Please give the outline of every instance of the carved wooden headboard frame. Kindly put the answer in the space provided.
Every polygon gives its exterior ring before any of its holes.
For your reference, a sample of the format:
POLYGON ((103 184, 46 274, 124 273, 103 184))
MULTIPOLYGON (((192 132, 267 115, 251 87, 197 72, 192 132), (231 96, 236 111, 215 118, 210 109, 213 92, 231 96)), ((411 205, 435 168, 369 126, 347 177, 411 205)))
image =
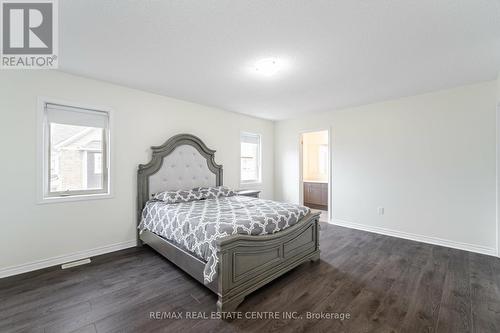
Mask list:
POLYGON ((219 186, 223 185, 223 167, 215 162, 215 150, 209 149, 200 138, 190 134, 178 134, 167 140, 163 145, 151 147, 152 153, 152 157, 149 163, 139 165, 137 177, 138 203, 137 211, 138 215, 138 223, 140 223, 141 215, 143 209, 146 203, 150 198, 150 177, 160 171, 162 167, 164 159, 177 148, 184 145, 188 145, 193 147, 198 151, 200 155, 206 159, 208 169, 215 175, 215 186, 219 186))

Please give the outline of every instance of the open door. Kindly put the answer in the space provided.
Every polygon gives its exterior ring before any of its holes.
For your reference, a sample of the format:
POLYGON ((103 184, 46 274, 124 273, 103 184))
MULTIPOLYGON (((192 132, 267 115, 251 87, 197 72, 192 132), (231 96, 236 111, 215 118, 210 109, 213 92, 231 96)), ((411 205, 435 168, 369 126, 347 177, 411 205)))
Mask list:
POLYGON ((302 204, 312 209, 312 210, 321 212, 321 216, 320 220, 327 223, 329 219, 330 201, 330 188, 329 184, 330 180, 329 174, 330 170, 329 130, 321 130, 321 131, 307 132, 301 134, 301 157, 300 161, 301 179, 300 183, 302 196, 302 204))

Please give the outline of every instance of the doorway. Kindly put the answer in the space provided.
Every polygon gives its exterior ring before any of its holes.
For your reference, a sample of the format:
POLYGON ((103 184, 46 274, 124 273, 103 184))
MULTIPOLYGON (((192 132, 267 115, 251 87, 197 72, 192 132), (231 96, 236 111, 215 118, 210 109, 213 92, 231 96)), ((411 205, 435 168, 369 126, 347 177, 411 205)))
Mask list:
POLYGON ((329 222, 331 210, 330 203, 330 140, 329 130, 319 130, 317 131, 305 132, 301 133, 300 144, 300 183, 301 203, 316 212, 321 212, 320 220, 323 222, 329 222))

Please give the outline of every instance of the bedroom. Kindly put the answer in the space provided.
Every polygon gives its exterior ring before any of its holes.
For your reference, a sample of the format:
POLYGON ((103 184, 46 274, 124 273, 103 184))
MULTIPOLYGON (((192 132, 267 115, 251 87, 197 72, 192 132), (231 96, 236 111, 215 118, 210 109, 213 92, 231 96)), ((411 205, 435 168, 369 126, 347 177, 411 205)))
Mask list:
POLYGON ((500 102, 500 2, 493 0, 469 1, 221 1, 100 1, 67 0, 42 2, 2 1, 0 95, 2 161, 0 263, 0 332, 216 331, 295 331, 500 332, 500 273, 498 213, 498 106, 500 102), (305 207, 301 169, 301 134, 327 130, 327 214, 319 215, 305 207), (169 222, 180 221, 185 228, 204 227, 204 246, 164 233, 169 222), (148 217, 152 206, 163 213, 148 217), (187 190, 174 197, 164 191, 187 190))

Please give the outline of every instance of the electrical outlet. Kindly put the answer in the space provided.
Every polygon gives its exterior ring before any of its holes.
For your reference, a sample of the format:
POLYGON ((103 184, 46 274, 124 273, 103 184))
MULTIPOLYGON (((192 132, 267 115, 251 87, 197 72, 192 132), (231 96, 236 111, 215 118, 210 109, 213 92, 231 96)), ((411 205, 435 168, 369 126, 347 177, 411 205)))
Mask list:
POLYGON ((379 215, 384 215, 384 207, 378 207, 378 209, 377 210, 379 215))

